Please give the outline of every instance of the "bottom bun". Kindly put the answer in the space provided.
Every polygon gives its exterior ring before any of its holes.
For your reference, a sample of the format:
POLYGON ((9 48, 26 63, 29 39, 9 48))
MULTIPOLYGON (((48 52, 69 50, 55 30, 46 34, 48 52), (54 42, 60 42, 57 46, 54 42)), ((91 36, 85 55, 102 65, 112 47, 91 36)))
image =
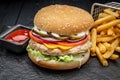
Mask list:
POLYGON ((81 61, 75 61, 67 63, 63 62, 47 61, 44 60, 36 61, 36 58, 29 53, 28 54, 29 57, 32 61, 33 62, 37 65, 41 67, 55 70, 67 70, 77 68, 79 68, 88 61, 90 55, 89 51, 88 53, 85 53, 84 56, 83 56, 81 61))

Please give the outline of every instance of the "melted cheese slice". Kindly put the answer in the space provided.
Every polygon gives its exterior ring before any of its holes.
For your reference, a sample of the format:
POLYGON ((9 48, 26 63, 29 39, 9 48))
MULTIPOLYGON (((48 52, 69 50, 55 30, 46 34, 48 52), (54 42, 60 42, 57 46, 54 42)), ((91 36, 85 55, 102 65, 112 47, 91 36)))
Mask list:
POLYGON ((48 44, 44 43, 44 44, 47 48, 52 49, 59 48, 63 50, 68 50, 74 46, 64 46, 56 44, 48 44))

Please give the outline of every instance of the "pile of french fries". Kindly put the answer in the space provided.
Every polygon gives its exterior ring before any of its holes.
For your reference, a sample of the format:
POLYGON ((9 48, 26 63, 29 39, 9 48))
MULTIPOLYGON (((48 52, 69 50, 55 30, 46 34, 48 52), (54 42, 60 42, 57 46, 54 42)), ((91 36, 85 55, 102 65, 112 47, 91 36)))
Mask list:
POLYGON ((108 59, 113 60, 115 60, 119 58, 120 48, 120 10, 110 9, 112 8, 107 8, 103 10, 104 11, 100 13, 97 20, 95 20, 95 23, 94 23, 92 28, 90 32, 91 38, 91 44, 92 42, 91 49, 91 56, 97 56, 99 60, 103 66, 107 66, 109 65, 108 60, 108 59))

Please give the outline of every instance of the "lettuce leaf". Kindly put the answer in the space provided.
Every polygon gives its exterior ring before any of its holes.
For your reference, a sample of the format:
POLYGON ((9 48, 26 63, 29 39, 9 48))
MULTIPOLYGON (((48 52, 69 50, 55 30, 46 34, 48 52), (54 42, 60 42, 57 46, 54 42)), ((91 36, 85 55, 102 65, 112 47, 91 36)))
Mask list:
MULTIPOLYGON (((36 50, 33 49, 28 46, 27 47, 27 51, 31 53, 34 57, 39 58, 41 61, 41 59, 44 60, 49 61, 47 60, 51 61, 49 60, 61 62, 66 62, 79 61, 80 59, 81 57, 82 59, 82 54, 71 55, 71 54, 59 56, 54 56, 42 54, 40 51, 36 50)), ((84 52, 83 54, 85 54, 84 52)))

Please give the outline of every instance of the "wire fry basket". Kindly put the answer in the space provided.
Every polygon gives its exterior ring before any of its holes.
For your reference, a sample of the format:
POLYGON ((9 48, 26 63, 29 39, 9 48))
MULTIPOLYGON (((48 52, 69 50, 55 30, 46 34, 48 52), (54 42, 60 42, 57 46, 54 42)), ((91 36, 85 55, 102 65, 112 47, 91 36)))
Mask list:
POLYGON ((92 15, 94 20, 96 20, 99 14, 99 13, 104 12, 102 11, 106 8, 112 8, 116 10, 120 10, 120 3, 116 2, 108 2, 110 3, 102 4, 98 3, 94 3, 91 8, 91 15, 92 15))

